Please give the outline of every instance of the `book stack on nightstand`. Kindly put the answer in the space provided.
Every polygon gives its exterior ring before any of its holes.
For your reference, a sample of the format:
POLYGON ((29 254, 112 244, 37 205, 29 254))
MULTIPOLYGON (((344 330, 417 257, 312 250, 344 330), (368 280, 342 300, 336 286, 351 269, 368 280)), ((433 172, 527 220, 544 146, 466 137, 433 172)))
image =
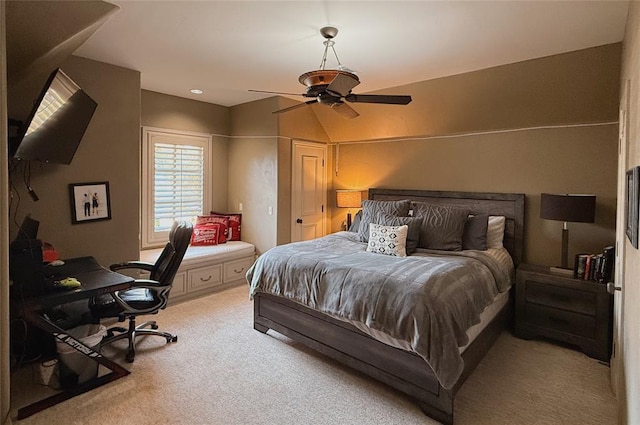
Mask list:
POLYGON ((608 362, 611 355, 613 298, 607 291, 606 284, 600 282, 551 273, 550 267, 522 264, 517 268, 516 289, 516 311, 515 332, 518 337, 529 339, 540 336, 574 345, 580 348, 585 354, 602 361, 608 362))

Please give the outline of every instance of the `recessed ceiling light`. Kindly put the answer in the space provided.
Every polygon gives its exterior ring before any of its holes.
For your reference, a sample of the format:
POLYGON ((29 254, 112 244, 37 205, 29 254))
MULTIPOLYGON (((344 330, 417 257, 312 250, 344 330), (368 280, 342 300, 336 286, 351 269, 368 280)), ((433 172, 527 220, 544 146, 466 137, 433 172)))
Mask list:
POLYGON ((191 89, 190 92, 194 94, 203 94, 203 90, 197 89, 191 89))

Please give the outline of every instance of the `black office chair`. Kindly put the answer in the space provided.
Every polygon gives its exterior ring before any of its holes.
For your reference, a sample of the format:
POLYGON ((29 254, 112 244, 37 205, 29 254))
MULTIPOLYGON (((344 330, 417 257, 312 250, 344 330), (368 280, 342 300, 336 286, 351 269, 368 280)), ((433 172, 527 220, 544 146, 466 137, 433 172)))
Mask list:
POLYGON ((133 261, 115 264, 110 266, 112 271, 117 271, 125 269, 136 269, 150 272, 150 279, 136 279, 131 289, 97 297, 90 300, 89 307, 94 319, 117 317, 120 323, 129 318, 129 328, 118 327, 110 328, 101 344, 107 344, 120 339, 127 338, 129 343, 126 361, 133 362, 135 358, 135 337, 141 335, 155 335, 165 337, 168 343, 177 341, 177 336, 167 332, 158 331, 157 321, 149 321, 136 326, 136 317, 140 315, 155 314, 166 307, 173 280, 181 263, 190 242, 193 229, 192 224, 184 222, 175 222, 169 234, 169 240, 155 264, 133 261))

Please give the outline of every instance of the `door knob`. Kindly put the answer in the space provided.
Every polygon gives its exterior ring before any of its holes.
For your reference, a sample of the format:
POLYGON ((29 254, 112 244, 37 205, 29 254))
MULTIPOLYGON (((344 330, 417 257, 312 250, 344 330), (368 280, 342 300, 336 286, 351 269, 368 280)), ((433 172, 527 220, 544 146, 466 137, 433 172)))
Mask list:
POLYGON ((301 224, 303 223, 303 220, 300 218, 299 217, 296 221, 296 223, 301 224))
POLYGON ((619 286, 614 286, 616 285, 612 282, 608 282, 607 285, 607 291, 608 293, 613 295, 615 292, 616 291, 620 291, 623 289, 619 286))

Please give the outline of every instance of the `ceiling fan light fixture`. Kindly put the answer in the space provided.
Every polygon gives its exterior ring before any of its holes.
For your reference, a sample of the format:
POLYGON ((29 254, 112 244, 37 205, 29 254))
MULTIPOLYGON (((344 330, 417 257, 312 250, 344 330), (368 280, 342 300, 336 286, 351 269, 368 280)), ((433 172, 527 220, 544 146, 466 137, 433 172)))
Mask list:
MULTIPOLYGON (((406 105, 412 101, 411 96, 405 95, 358 95, 352 93, 352 89, 361 83, 356 73, 341 64, 335 51, 333 38, 337 35, 338 31, 335 27, 322 27, 319 32, 326 39, 323 43, 325 47, 320 69, 309 71, 299 76, 299 82, 306 87, 306 92, 299 96, 313 99, 303 103, 275 111, 273 113, 284 113, 310 104, 321 104, 327 106, 345 118, 350 119, 356 118, 360 114, 344 102, 357 103, 370 103, 406 105), (338 64, 336 69, 325 69, 327 56, 330 48, 332 50, 338 64)), ((250 90, 263 93, 286 94, 290 93, 272 92, 267 92, 259 90, 250 90)))

